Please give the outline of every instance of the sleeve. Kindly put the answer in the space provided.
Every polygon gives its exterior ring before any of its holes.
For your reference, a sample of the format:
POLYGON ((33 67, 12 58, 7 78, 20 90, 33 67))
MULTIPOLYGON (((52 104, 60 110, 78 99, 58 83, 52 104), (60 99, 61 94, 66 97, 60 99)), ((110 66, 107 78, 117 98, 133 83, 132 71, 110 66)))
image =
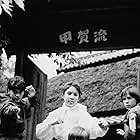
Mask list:
POLYGON ((128 121, 128 124, 125 123, 124 126, 125 133, 124 138, 126 140, 130 140, 134 139, 135 135, 136 135, 135 130, 136 132, 136 119, 139 115, 140 114, 140 110, 139 106, 135 106, 134 108, 130 109, 126 117, 127 117, 128 121))
POLYGON ((125 140, 134 140, 135 136, 135 132, 129 131, 126 133, 125 132, 124 139, 125 140))
POLYGON ((37 102, 37 98, 34 96, 32 97, 26 97, 22 99, 22 103, 23 101, 24 103, 25 104, 29 107, 33 107, 37 102))
POLYGON ((21 100, 23 107, 24 105, 25 115, 25 119, 27 119, 31 117, 31 107, 30 103, 28 99, 28 97, 26 97, 22 99, 22 102, 21 100))
POLYGON ((35 96, 31 97, 28 97, 29 102, 31 107, 35 107, 34 106, 37 102, 37 97, 35 96))
POLYGON ((30 117, 31 117, 31 107, 32 107, 37 103, 37 99, 34 95, 33 97, 26 97, 22 99, 22 102, 25 106, 25 117, 26 119, 30 117))
POLYGON ((89 130, 90 134, 90 139, 96 139, 98 137, 102 137, 107 133, 108 129, 108 128, 105 130, 100 127, 98 123, 99 123, 98 119, 96 117, 92 117, 88 112, 86 113, 84 113, 83 118, 81 123, 83 127, 89 130))
POLYGON ((52 124, 58 120, 58 113, 54 111, 55 112, 51 112, 43 122, 39 124, 37 124, 36 129, 36 137, 40 139, 51 140, 54 136, 55 138, 55 129, 53 125, 50 124, 52 124))
POLYGON ((128 116, 130 117, 132 113, 135 113, 139 118, 140 116, 140 105, 138 105, 133 108, 128 112, 128 116))
POLYGON ((135 131, 136 129, 136 124, 137 126, 136 122, 137 123, 136 119, 137 121, 140 117, 140 106, 137 105, 137 106, 131 109, 128 113, 129 127, 129 128, 131 131, 135 131), (137 118, 138 118, 138 119, 137 120, 137 118))

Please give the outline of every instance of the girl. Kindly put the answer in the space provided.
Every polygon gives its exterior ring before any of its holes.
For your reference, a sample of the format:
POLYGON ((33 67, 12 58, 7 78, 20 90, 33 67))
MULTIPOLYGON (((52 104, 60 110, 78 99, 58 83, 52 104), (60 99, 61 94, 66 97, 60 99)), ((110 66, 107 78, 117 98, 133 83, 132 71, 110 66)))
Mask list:
POLYGON ((124 121, 124 130, 120 129, 117 129, 117 133, 123 136, 125 140, 140 140, 140 103, 139 105, 140 101, 140 96, 139 92, 137 88, 133 86, 129 86, 125 88, 122 92, 121 97, 124 105, 127 110, 128 110, 125 116, 124 121))
POLYGON ((96 139, 97 137, 101 137, 105 135, 108 129, 107 125, 109 124, 104 120, 99 120, 95 117, 92 117, 87 111, 87 107, 79 103, 78 102, 80 98, 82 93, 78 84, 79 83, 70 82, 65 84, 64 89, 63 95, 62 97, 64 100, 63 106, 51 112, 45 120, 41 123, 36 126, 36 137, 42 140, 50 140, 53 138, 60 140, 66 140, 68 139, 68 135, 71 129, 76 126, 80 126, 88 130, 89 130, 91 139, 96 139))

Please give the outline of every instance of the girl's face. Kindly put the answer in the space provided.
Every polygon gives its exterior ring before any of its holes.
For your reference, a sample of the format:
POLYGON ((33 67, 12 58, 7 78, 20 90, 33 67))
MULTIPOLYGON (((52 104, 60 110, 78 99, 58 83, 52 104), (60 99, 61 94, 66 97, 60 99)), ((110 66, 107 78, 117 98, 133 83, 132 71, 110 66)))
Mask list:
POLYGON ((137 103, 135 98, 134 98, 128 94, 127 95, 123 97, 123 101, 124 105, 127 109, 130 109, 134 107, 134 105, 135 107, 137 103))
POLYGON ((72 107, 76 105, 79 99, 79 93, 75 87, 72 86, 68 88, 65 92, 63 96, 64 102, 67 107, 72 107))

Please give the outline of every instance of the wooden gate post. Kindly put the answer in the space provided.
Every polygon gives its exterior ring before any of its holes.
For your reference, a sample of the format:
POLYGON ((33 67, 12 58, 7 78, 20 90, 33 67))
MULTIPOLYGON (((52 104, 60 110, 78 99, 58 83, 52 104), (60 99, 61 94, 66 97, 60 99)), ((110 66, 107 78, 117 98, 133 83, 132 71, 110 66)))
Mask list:
POLYGON ((24 71, 23 73, 24 61, 25 56, 26 57, 24 52, 25 51, 21 49, 21 50, 16 52, 16 62, 15 71, 15 75, 18 75, 23 76, 23 75, 24 71))

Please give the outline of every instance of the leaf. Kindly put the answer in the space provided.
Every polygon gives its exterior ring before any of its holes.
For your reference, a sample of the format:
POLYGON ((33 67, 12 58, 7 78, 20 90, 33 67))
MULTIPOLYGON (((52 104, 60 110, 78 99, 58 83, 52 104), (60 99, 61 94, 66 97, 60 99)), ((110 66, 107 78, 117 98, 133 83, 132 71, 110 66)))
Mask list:
POLYGON ((2 7, 6 13, 8 13, 12 18, 12 15, 10 11, 12 11, 12 9, 5 4, 2 4, 2 7))
POLYGON ((12 11, 12 8, 10 8, 14 6, 10 5, 2 4, 2 7, 5 7, 8 11, 12 11))
POLYGON ((23 2, 24 0, 14 0, 17 5, 22 9, 25 11, 24 7, 24 3, 23 2))
POLYGON ((9 0, 2 0, 5 5, 6 3, 7 7, 9 4, 9 0))
POLYGON ((2 4, 5 4, 7 9, 10 11, 12 11, 11 8, 12 7, 14 6, 9 2, 11 1, 7 0, 2 0, 2 4))

